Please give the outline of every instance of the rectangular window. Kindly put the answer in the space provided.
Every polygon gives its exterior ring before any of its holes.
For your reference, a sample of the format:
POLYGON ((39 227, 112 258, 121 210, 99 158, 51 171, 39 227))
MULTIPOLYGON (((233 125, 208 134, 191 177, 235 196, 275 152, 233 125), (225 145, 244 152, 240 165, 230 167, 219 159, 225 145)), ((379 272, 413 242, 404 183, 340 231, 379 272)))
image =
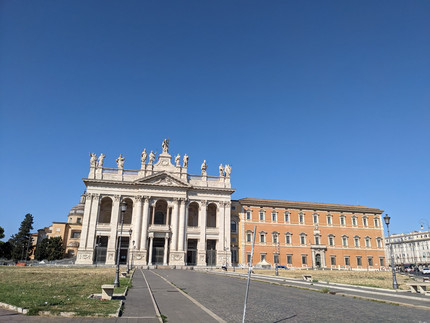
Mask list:
POLYGON ((374 221, 374 225, 375 227, 379 227, 379 223, 378 218, 375 218, 374 221))
POLYGON ((370 247, 370 238, 366 238, 365 242, 366 246, 366 247, 370 247))
POLYGON ((349 256, 345 256, 344 258, 345 264, 345 266, 350 266, 350 260, 349 256))
POLYGON ((380 257, 379 260, 381 268, 382 267, 386 266, 385 265, 385 261, 384 257, 380 257))
POLYGON ((260 221, 264 221, 264 212, 262 211, 260 211, 259 216, 260 221))
POLYGON ((252 216, 252 215, 251 211, 247 211, 246 214, 246 218, 247 220, 251 220, 252 216))
POLYGON ((357 266, 362 266, 362 257, 361 256, 357 256, 357 266))
POLYGON ((342 216, 340 218, 340 225, 344 226, 345 224, 345 218, 346 217, 342 216))
POLYGON ((287 254, 287 264, 292 265, 292 254, 287 254))
POLYGON ((382 240, 381 239, 377 239, 377 247, 380 248, 382 247, 382 240))
POLYGON ((260 261, 262 262, 266 260, 266 254, 260 254, 260 261))
POLYGON ((348 246, 348 242, 347 237, 342 237, 342 244, 344 247, 348 246))
POLYGON ((329 244, 330 246, 334 246, 334 239, 331 235, 329 238, 329 244))
POLYGON ((359 238, 354 238, 354 245, 355 247, 359 247, 360 246, 359 242, 359 238))
POLYGON ((319 245, 320 243, 320 238, 317 236, 315 236, 315 245, 319 245))
POLYGON ((363 220, 363 226, 366 227, 368 226, 368 221, 366 217, 364 217, 363 220))
POLYGON ((313 218, 313 222, 314 224, 318 223, 318 215, 314 215, 313 218))
POLYGON ((247 233, 247 240, 245 241, 250 242, 252 241, 252 234, 251 233, 247 233))
POLYGON ((302 257, 302 265, 307 265, 307 255, 302 255, 301 259, 302 257))
POLYGON ((305 245, 306 244, 306 240, 304 235, 303 235, 301 236, 300 237, 300 244, 305 245))
POLYGON ((352 225, 355 226, 357 225, 357 218, 356 217, 352 217, 352 225))
POLYGON ((327 223, 328 225, 332 225, 332 217, 331 216, 327 216, 327 223))
POLYGON ((277 234, 273 234, 273 243, 276 243, 274 244, 278 243, 278 235, 277 234))
POLYGON ((285 213, 284 218, 285 218, 285 222, 290 222, 290 218, 289 213, 285 213))
POLYGON ((260 234, 260 242, 263 243, 265 242, 265 234, 260 234))
POLYGON ((80 238, 80 236, 81 232, 73 232, 72 234, 72 238, 76 238, 74 239, 79 238, 80 238))
POLYGON ((373 266, 373 257, 369 256, 371 257, 368 257, 368 264, 369 266, 373 266))
POLYGON ((279 264, 279 257, 276 253, 274 256, 274 262, 275 264, 279 264))
POLYGON ((286 241, 286 244, 291 244, 291 237, 288 233, 285 237, 286 241))
POLYGON ((77 218, 77 223, 80 224, 81 222, 81 218, 77 218))
POLYGON ((247 254, 247 263, 250 264, 251 262, 251 254, 247 254))
POLYGON ((336 256, 332 255, 333 256, 330 256, 331 265, 334 266, 336 265, 336 256))
POLYGON ((272 214, 272 222, 276 222, 277 220, 277 214, 278 213, 274 212, 272 214))
POLYGON ((299 214, 299 223, 304 223, 304 215, 303 214, 299 214))

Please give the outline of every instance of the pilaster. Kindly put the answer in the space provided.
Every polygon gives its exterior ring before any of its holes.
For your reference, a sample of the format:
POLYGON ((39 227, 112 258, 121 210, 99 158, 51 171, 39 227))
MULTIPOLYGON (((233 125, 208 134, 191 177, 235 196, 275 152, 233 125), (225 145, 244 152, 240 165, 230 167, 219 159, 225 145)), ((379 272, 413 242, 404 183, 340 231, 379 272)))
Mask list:
POLYGON ((206 231, 207 209, 207 201, 201 201, 200 203, 199 218, 200 236, 198 244, 198 253, 197 266, 206 266, 206 231))
POLYGON ((113 205, 112 209, 110 226, 111 230, 109 238, 106 259, 106 265, 114 265, 116 260, 116 259, 115 255, 117 246, 118 226, 119 207, 120 203, 120 195, 114 195, 113 201, 113 205))

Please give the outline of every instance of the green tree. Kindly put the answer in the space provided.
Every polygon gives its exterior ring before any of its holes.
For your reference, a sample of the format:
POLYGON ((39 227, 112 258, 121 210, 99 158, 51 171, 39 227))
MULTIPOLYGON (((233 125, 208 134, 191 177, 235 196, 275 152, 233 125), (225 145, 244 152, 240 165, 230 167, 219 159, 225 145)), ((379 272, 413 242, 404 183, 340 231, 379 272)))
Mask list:
POLYGON ((4 242, 0 241, 0 258, 11 259, 12 255, 12 245, 10 241, 4 242))
POLYGON ((3 239, 5 237, 4 232, 4 228, 0 226, 0 239, 3 239))
POLYGON ((64 250, 63 243, 61 237, 56 237, 52 238, 46 238, 41 241, 38 245, 35 252, 35 258, 40 261, 45 259, 49 261, 56 260, 64 258, 64 250))
POLYGON ((26 214, 24 219, 21 223, 20 227, 19 232, 11 237, 10 241, 12 245, 12 258, 15 260, 24 259, 28 259, 29 255, 31 254, 32 248, 31 234, 30 232, 33 228, 33 217, 30 213, 26 214))

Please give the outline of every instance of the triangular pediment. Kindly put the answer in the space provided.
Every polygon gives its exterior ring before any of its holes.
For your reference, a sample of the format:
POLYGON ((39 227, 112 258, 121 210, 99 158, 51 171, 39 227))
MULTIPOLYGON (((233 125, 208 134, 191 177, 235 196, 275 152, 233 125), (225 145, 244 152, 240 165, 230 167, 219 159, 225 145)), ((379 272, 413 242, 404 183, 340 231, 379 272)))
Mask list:
POLYGON ((160 172, 162 173, 159 173, 148 176, 135 180, 135 184, 152 185, 168 186, 179 187, 189 187, 191 186, 187 183, 173 176, 172 176, 165 172, 160 172))

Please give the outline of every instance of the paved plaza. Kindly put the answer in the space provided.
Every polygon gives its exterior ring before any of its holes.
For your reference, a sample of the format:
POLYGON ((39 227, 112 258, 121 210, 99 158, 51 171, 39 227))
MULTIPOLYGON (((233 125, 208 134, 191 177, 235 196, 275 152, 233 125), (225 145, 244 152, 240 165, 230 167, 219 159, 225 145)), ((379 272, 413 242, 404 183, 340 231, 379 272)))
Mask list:
MULTIPOLYGON (((149 270, 137 269, 133 278, 133 287, 126 298, 124 311, 122 317, 109 319, 81 318, 63 318, 29 317, 0 309, 0 322, 21 322, 25 321, 52 322, 58 321, 65 322, 160 322, 160 315, 170 323, 179 322, 241 322, 246 283, 245 277, 232 273, 211 273, 189 270, 171 270, 167 269, 149 270)), ((297 284, 299 288, 282 286, 277 283, 289 283, 282 280, 276 282, 274 277, 253 276, 259 279, 251 281, 248 302, 246 322, 367 322, 430 322, 430 298, 408 293, 384 295, 375 291, 364 292, 357 288, 348 288, 344 290, 330 286, 330 290, 336 290, 336 295, 305 289, 307 285, 297 284), (369 301, 361 298, 375 298, 381 301, 369 301), (402 303, 406 305, 396 305, 389 302, 402 303), (348 297, 340 295, 343 293, 352 295, 348 297)), ((309 285, 308 288, 322 288, 317 284, 309 285)))

